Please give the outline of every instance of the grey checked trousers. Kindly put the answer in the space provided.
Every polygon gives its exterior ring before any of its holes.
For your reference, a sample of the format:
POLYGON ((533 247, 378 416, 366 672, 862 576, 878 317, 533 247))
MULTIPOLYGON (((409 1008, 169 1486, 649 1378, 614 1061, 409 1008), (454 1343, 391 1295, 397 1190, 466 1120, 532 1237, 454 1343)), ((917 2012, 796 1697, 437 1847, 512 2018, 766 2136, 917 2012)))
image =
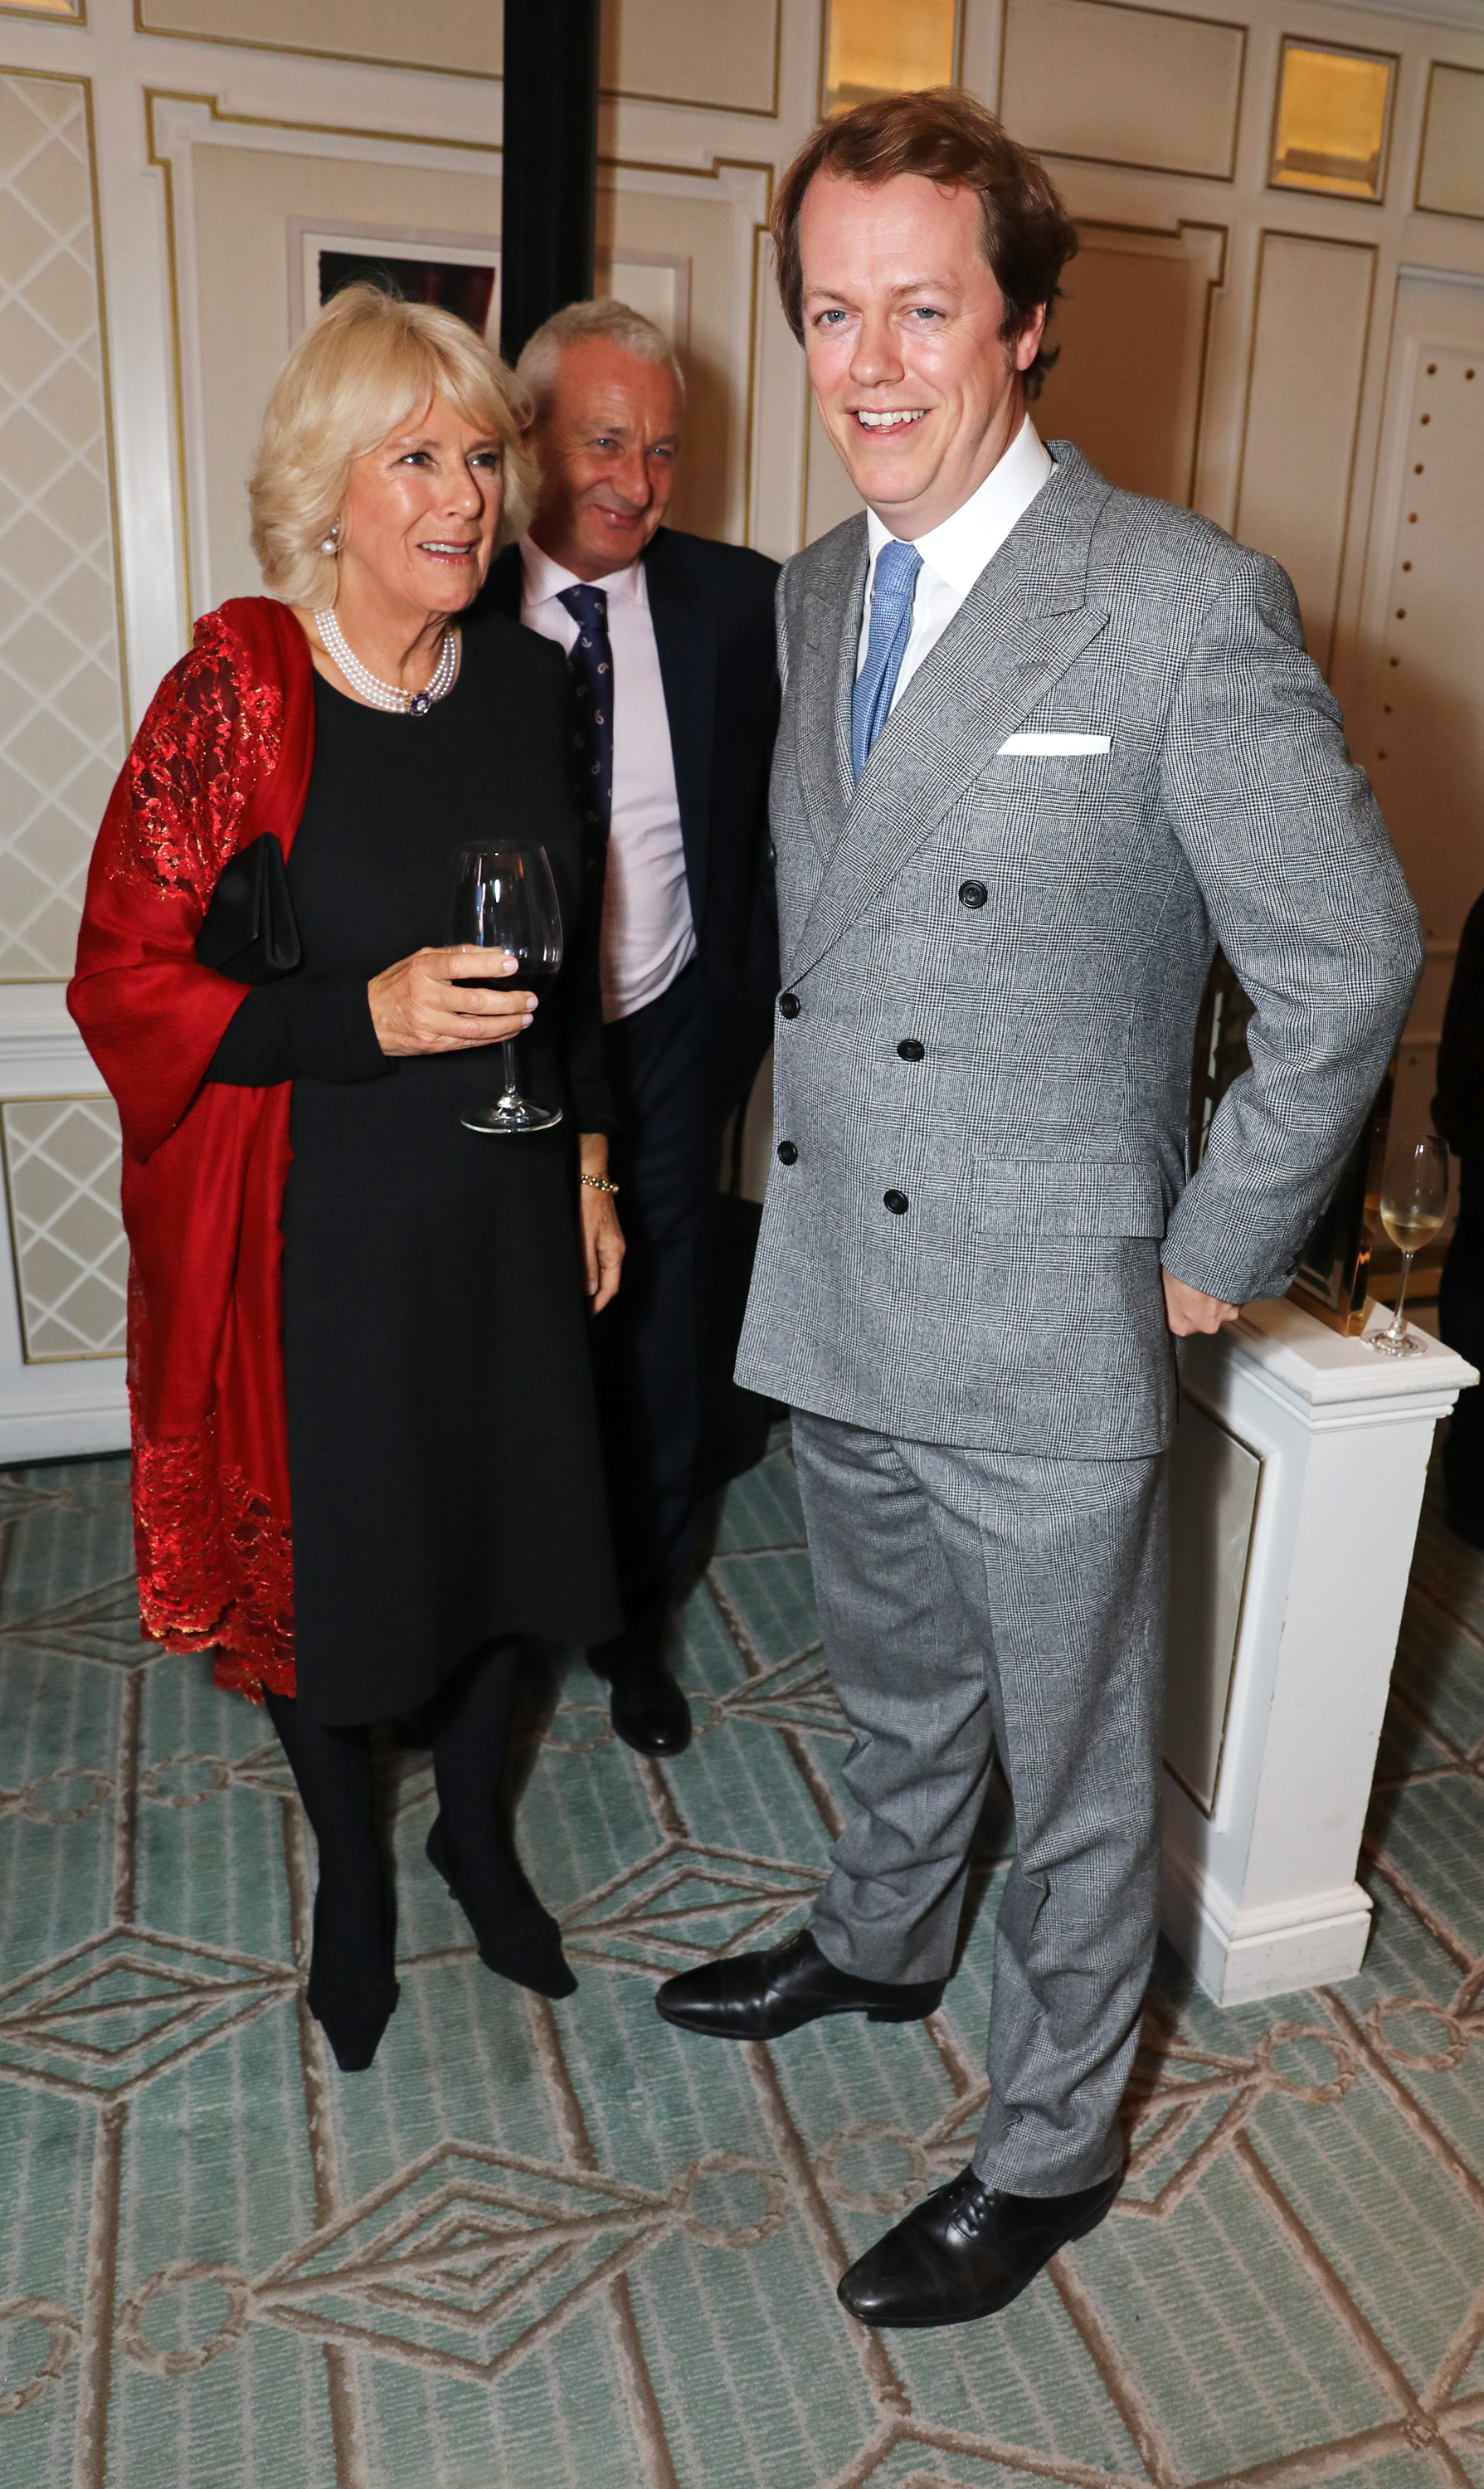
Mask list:
POLYGON ((1014 1800, 1017 1848, 999 1911, 987 2054, 991 2095, 973 2160, 983 2181, 1006 2191, 1049 2197, 1096 2184, 1120 2165, 1118 2108, 1129 2074, 1156 1934, 1159 1869, 1158 1804, 1168 1560, 1165 1457, 1084 1462, 921 1445, 795 1411, 792 1429, 826 1662, 854 1736, 844 1777, 859 1809, 842 1836, 812 1923, 820 1949, 838 1968, 889 1983, 940 1980, 952 1969, 974 1832, 996 1750, 1014 1800))

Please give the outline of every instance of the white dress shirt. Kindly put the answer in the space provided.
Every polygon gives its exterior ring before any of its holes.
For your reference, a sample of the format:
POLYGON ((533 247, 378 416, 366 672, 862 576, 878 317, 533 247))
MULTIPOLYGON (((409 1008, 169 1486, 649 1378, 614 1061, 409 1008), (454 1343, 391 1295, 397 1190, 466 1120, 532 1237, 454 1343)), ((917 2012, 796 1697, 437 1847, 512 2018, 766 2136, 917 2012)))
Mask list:
MULTIPOLYGON (((923 564, 916 578, 911 629, 893 696, 894 708, 911 677, 955 616, 982 572, 1055 469, 1028 415, 1014 441, 976 492, 947 520, 915 541, 923 564)), ((858 651, 857 676, 866 663, 876 562, 883 546, 897 540, 873 511, 867 511, 870 553, 858 651)))
MULTIPOLYGON (((668 713, 642 562, 637 562, 591 584, 606 593, 614 668, 614 727, 612 815, 601 940, 602 1009, 605 1022, 626 1017, 666 991, 696 953, 668 713)), ((522 622, 570 651, 578 637, 578 623, 559 601, 560 591, 581 583, 527 538, 523 542, 522 622)))

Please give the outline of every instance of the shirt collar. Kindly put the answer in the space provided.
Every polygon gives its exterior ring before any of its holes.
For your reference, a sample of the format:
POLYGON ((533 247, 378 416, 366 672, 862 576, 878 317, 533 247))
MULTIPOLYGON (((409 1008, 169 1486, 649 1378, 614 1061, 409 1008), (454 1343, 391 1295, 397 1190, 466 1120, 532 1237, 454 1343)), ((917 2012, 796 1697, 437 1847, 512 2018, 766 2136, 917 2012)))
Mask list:
MULTIPOLYGON (((924 563, 950 586, 960 598, 966 594, 1053 471, 1053 463, 1027 415, 1015 439, 975 493, 944 522, 914 542, 924 563)), ((893 535, 872 510, 867 513, 872 575, 877 555, 893 535)))
MULTIPOLYGON (((573 573, 545 553, 528 536, 521 541, 524 581, 523 603, 535 605, 554 600, 566 588, 582 584, 573 573)), ((610 596, 647 607, 647 583, 642 557, 614 573, 590 584, 610 596)))

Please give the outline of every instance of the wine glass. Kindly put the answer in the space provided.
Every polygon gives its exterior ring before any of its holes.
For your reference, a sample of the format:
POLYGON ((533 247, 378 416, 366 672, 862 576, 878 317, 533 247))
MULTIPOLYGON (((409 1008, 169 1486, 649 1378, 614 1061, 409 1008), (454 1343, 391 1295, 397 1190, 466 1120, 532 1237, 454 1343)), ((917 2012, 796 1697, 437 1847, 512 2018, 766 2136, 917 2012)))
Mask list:
POLYGON ((1398 1358, 1423 1352, 1423 1341, 1410 1332, 1403 1321, 1403 1308, 1413 1257, 1440 1232, 1446 1215, 1448 1196, 1448 1154, 1444 1141, 1431 1133, 1396 1148, 1388 1159, 1380 1198, 1380 1216, 1384 1232, 1402 1252, 1402 1271, 1394 1316, 1388 1330, 1368 1335, 1368 1344, 1379 1353, 1398 1358))
MULTIPOLYGON (((467 844, 457 849, 449 941, 513 953, 517 965, 511 974, 457 980, 458 984, 502 990, 530 990, 539 999, 555 982, 562 960, 562 929, 556 886, 544 845, 525 843, 467 844)), ((518 1088, 515 1040, 502 1043, 504 1089, 498 1101, 466 1108, 459 1119, 469 1130, 503 1135, 547 1130, 561 1122, 561 1109, 526 1100, 518 1088)))

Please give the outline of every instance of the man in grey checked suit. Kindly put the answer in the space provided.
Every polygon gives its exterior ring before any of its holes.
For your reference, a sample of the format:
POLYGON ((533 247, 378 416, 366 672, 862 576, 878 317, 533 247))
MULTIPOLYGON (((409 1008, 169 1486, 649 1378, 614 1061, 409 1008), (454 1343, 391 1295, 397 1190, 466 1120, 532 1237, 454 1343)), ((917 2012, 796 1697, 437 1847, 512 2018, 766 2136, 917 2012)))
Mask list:
POLYGON ((1059 2247, 1101 2219, 1121 2181, 1121 2106, 1156 1931, 1168 1449, 1177 1396, 1172 1334, 1215 1330, 1250 1299, 1280 1293, 1378 1086, 1420 971, 1419 927, 1367 780, 1351 761, 1284 572, 1195 515, 1112 489, 1069 443, 1041 444, 1024 410, 1072 229, 1045 174, 968 98, 938 93, 860 105, 819 130, 783 182, 775 221, 781 284, 825 423, 869 508, 789 563, 779 587, 784 709, 772 783, 785 980, 776 1030, 776 1154, 737 1378, 790 1405, 826 1658, 855 1738, 845 1775, 857 1806, 808 1930, 781 1946, 681 1975, 659 1992, 667 2019, 706 2034, 767 2040, 830 2012, 906 2021, 934 2010, 952 1965, 972 1837, 996 1750, 1014 1796, 1018 1851, 999 1909, 988 2053, 991 2094, 974 2158, 844 2274, 842 2301, 870 2324, 937 2326, 1003 2307, 1059 2247), (1253 1000, 1252 1068, 1220 1103, 1194 1177, 1184 1147, 1195 1013, 1217 941, 1253 1000))

